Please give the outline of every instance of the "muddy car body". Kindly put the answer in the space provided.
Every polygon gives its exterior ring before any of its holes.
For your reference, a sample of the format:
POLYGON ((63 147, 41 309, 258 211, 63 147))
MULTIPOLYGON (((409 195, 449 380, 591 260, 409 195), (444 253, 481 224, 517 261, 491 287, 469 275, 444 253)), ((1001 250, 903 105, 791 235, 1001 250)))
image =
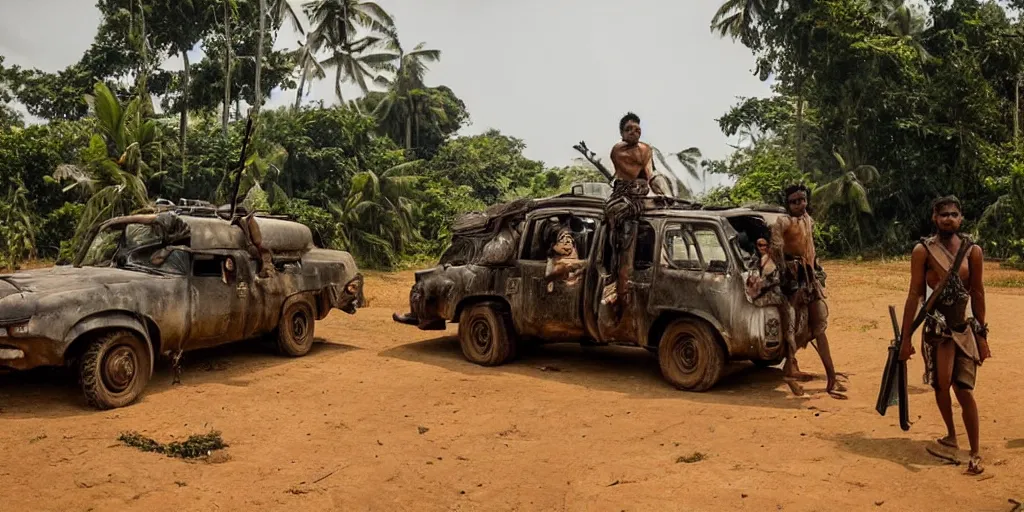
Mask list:
POLYGON ((99 408, 121 407, 134 401, 149 380, 157 357, 276 333, 280 351, 291 356, 305 355, 313 342, 314 322, 325 317, 333 307, 353 314, 362 301, 362 279, 349 253, 315 248, 309 228, 299 223, 275 218, 249 217, 247 230, 216 215, 179 214, 178 210, 112 219, 93 231, 73 264, 0 276, 0 367, 22 370, 43 366, 70 365, 78 369, 88 402, 99 408), (249 241, 260 240, 265 260, 249 241))
POLYGON ((518 342, 571 342, 637 345, 657 353, 665 379, 681 389, 701 391, 713 387, 728 360, 750 360, 758 364, 776 364, 784 356, 778 308, 756 306, 745 293, 746 278, 757 266, 753 245, 757 238, 769 236, 769 225, 780 214, 779 210, 742 208, 716 211, 655 197, 648 198, 641 218, 631 283, 635 294, 619 321, 614 321, 612 307, 602 302, 602 291, 611 280, 608 263, 612 257, 610 237, 603 219, 604 198, 569 194, 557 197, 499 205, 486 212, 465 216, 455 227, 452 245, 435 268, 418 272, 410 296, 411 313, 394 319, 427 330, 444 329, 446 322, 457 322, 463 353, 468 360, 484 365, 500 364, 513 357, 518 342), (550 225, 571 226, 582 270, 575 280, 548 278, 550 225))

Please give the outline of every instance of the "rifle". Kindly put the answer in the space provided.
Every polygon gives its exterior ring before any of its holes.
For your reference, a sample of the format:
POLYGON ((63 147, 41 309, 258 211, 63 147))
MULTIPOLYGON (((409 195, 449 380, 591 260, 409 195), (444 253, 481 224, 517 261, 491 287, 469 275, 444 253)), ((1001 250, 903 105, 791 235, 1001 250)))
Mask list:
POLYGON ((605 176, 609 183, 613 181, 614 175, 601 163, 600 159, 596 157, 596 154, 587 147, 585 141, 581 141, 572 147, 578 151, 605 176))
POLYGON ((907 364, 899 359, 903 341, 895 306, 889 305, 889 311, 894 332, 894 337, 888 349, 888 355, 880 391, 876 405, 876 410, 880 415, 884 416, 889 405, 899 405, 899 417, 901 429, 906 432, 910 429, 909 414, 909 403, 907 385, 907 364))
POLYGON ((253 120, 251 109, 247 117, 246 127, 243 139, 242 149, 233 187, 233 192, 231 198, 231 206, 230 213, 232 221, 237 215, 237 199, 239 192, 240 183, 245 164, 247 147, 251 137, 253 120))
MULTIPOLYGON (((899 355, 904 342, 912 342, 903 339, 895 311, 895 306, 890 305, 889 309, 895 336, 888 349, 888 357, 883 372, 881 385, 876 402, 876 410, 880 415, 884 416, 889 405, 899 404, 901 429, 905 431, 910 429, 907 384, 907 369, 905 361, 900 361, 899 355)), ((923 308, 919 311, 912 324, 910 330, 911 336, 931 312, 954 272, 958 272, 966 253, 973 244, 968 237, 961 236, 961 245, 949 269, 934 290, 923 308)))
MULTIPOLYGON (((602 164, 600 160, 593 151, 589 150, 584 141, 581 141, 572 147, 579 152, 605 176, 609 183, 614 182, 614 175, 602 164)), ((672 194, 672 189, 670 184, 665 176, 659 173, 655 173, 651 181, 651 187, 655 194, 661 196, 663 200, 667 200, 671 202, 676 202, 676 198, 672 194)), ((652 163, 652 169, 654 169, 653 161, 652 163)))

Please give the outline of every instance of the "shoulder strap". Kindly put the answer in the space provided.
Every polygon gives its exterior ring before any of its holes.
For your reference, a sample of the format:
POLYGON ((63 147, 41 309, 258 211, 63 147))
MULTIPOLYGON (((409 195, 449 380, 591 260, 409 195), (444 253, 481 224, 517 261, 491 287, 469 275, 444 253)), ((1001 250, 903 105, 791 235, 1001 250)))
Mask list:
MULTIPOLYGON (((919 325, 923 322, 926 317, 934 308, 938 298, 948 283, 954 272, 948 271, 934 290, 924 308, 919 312, 912 325, 911 332, 914 332, 919 325)), ((950 269, 959 269, 965 256, 972 245, 973 245, 969 238, 961 237, 962 242, 950 269)))

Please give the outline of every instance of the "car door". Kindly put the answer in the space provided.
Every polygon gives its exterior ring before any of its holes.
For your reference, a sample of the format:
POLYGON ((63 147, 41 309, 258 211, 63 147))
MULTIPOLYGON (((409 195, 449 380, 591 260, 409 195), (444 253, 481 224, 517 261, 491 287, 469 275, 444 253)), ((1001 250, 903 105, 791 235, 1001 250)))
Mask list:
POLYGON ((647 312, 654 280, 654 265, 657 254, 657 230, 651 220, 642 218, 638 221, 636 242, 634 247, 633 266, 628 280, 632 291, 632 298, 623 310, 620 317, 616 315, 612 305, 604 304, 602 300, 607 283, 614 283, 616 278, 612 273, 612 259, 614 255, 611 230, 604 229, 601 236, 602 251, 594 281, 591 285, 592 290, 591 307, 596 316, 598 337, 602 343, 642 343, 648 327, 649 316, 647 312))
POLYGON ((730 314, 728 296, 735 291, 728 276, 730 266, 727 245, 723 236, 713 223, 678 221, 666 222, 663 232, 658 276, 655 280, 652 293, 658 300, 652 304, 652 310, 681 310, 721 318, 730 314))
POLYGON ((515 318, 517 332, 527 336, 535 336, 552 341, 580 339, 585 334, 582 303, 588 268, 590 253, 600 221, 600 215, 594 212, 539 211, 527 218, 527 230, 522 242, 518 262, 523 290, 523 304, 515 318), (563 238, 563 243, 570 240, 576 251, 575 257, 565 257, 553 252, 553 245, 558 243, 557 234, 565 227, 570 237, 563 238), (569 266, 575 268, 570 274, 557 276, 548 272, 561 266, 569 266))
POLYGON ((246 259, 231 255, 194 253, 190 281, 191 307, 191 328, 187 347, 191 349, 213 346, 242 339, 245 335, 246 322, 249 312, 248 304, 249 288, 243 272, 239 272, 239 267, 243 265, 248 266, 246 259), (229 270, 227 265, 230 258, 234 270, 229 270))

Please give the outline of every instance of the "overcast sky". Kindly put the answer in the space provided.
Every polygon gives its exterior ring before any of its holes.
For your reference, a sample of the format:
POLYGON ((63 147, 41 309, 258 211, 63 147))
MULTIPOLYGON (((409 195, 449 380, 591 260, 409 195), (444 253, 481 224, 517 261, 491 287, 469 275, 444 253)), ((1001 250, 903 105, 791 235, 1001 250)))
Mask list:
MULTIPOLYGON (((460 133, 475 134, 493 127, 527 142, 526 155, 550 165, 567 165, 578 155, 571 146, 582 139, 608 163, 607 151, 619 138, 617 122, 626 111, 634 111, 641 117, 645 140, 667 152, 697 145, 707 157, 720 158, 732 151, 715 121, 741 96, 767 96, 771 91, 751 73, 754 62, 747 48, 711 33, 708 24, 720 4, 719 0, 377 0, 395 19, 404 47, 411 48, 421 41, 443 52, 441 61, 432 65, 427 77, 428 85, 448 85, 466 103, 473 123, 460 133)), ((55 71, 75 62, 91 42, 100 19, 92 0, 0 0, 0 52, 8 63, 55 71)), ((334 101, 333 87, 328 81, 315 84, 310 100, 334 101)), ((274 91, 271 105, 288 105, 294 100, 294 91, 274 91)), ((277 47, 294 47, 297 36, 287 31, 280 35, 277 47)), ((180 68, 180 62, 168 62, 169 68, 180 68)))

